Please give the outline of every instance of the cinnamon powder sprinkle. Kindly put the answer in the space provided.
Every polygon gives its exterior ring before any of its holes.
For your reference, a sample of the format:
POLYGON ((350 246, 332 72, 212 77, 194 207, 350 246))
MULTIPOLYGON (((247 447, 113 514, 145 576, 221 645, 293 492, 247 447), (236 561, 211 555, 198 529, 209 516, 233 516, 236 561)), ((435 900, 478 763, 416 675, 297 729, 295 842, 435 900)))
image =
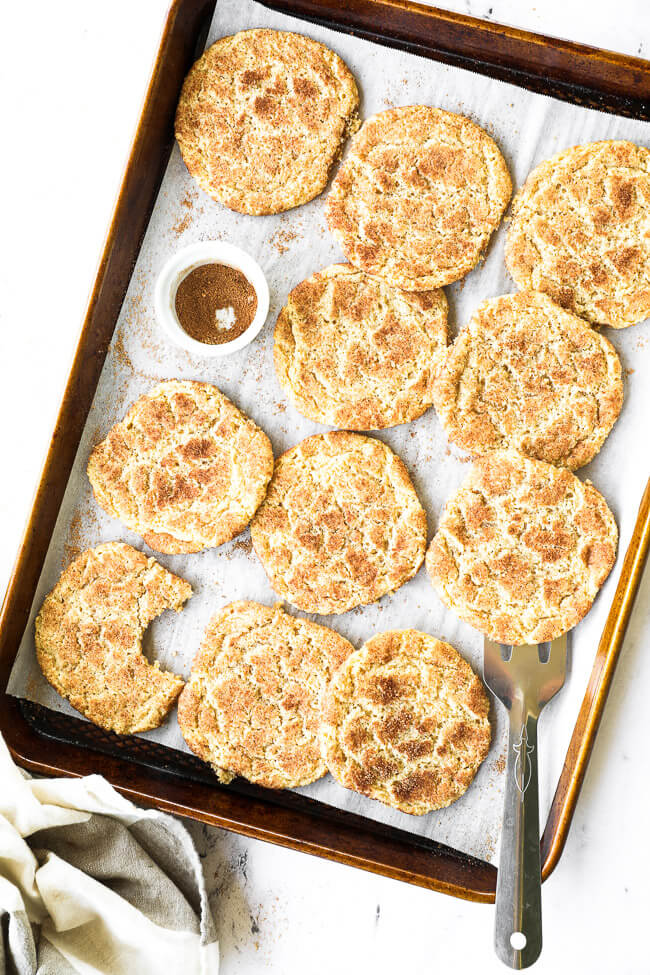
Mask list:
POLYGON ((175 308, 179 323, 185 332, 194 339, 205 344, 220 344, 229 342, 243 333, 251 325, 257 310, 257 296, 255 290, 244 274, 239 269, 216 263, 208 263, 195 268, 179 283, 175 298, 175 308))

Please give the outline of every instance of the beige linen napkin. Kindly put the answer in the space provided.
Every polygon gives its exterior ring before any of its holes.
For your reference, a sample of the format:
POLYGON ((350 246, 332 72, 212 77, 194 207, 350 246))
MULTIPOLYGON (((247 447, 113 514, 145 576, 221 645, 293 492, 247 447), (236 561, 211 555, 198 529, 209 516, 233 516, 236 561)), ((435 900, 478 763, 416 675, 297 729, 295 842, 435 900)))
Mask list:
POLYGON ((19 975, 147 975, 151 973, 170 975, 212 975, 218 971, 218 946, 199 857, 185 828, 176 820, 159 812, 141 810, 119 795, 99 774, 80 779, 32 779, 16 767, 0 737, 0 972, 15 972, 19 975))

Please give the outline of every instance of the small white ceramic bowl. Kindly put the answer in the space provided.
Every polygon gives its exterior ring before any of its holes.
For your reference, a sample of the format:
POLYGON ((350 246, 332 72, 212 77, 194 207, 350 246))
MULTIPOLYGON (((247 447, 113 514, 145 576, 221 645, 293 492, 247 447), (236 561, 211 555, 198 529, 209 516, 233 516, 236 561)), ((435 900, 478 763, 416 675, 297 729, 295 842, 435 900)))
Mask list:
POLYGON ((250 343, 259 333, 267 317, 269 306, 269 291, 267 281, 259 264, 248 254, 232 244, 216 241, 205 241, 188 246, 171 257, 164 266, 156 282, 154 297, 156 317, 168 336, 176 343, 195 355, 206 357, 221 357, 240 350, 250 343), (231 341, 213 345, 198 341, 186 333, 180 324, 175 309, 176 292, 182 280, 196 267, 215 262, 240 270, 254 288, 257 298, 257 310, 252 322, 244 332, 231 341))

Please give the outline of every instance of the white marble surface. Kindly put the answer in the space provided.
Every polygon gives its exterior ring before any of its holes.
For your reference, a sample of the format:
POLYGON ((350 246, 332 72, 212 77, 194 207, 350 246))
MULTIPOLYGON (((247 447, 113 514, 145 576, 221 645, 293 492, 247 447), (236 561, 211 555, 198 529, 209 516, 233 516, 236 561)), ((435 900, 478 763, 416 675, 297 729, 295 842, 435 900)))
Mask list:
MULTIPOLYGON (((166 0, 113 0, 110 6, 67 0, 54 4, 41 2, 2 7, 0 37, 0 82, 2 86, 4 148, 0 168, 4 190, 0 264, 0 417, 5 460, 0 491, 0 590, 6 583, 48 440, 167 5, 166 0)), ((220 931, 224 975, 258 972, 291 973, 430 971, 503 971, 491 952, 492 910, 222 832, 190 826, 202 853, 220 931)), ((648 910, 646 823, 649 794, 645 735, 641 732, 650 662, 640 633, 650 602, 650 573, 645 580, 564 857, 544 889, 546 946, 536 972, 641 975, 649 969, 643 936, 648 910)), ((616 4, 540 0, 534 5, 513 0, 445 3, 450 8, 629 53, 650 54, 650 16, 646 0, 621 0, 616 4)))

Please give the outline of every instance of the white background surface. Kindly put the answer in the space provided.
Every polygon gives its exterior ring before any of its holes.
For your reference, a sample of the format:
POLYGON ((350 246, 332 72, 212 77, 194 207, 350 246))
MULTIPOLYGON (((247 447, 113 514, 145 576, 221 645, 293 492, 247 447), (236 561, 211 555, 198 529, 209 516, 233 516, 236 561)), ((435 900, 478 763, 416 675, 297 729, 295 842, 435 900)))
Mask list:
MULTIPOLYGON (((0 81, 3 93, 3 214, 0 252, 0 412, 4 461, 0 497, 0 590, 6 583, 48 440, 164 18, 166 1, 46 4, 4 6, 0 28, 0 81)), ((502 971, 491 950, 492 910, 216 831, 191 827, 205 859, 222 945, 223 973, 284 972, 431 972, 502 971)), ((544 887, 545 950, 535 972, 643 973, 649 970, 644 938, 648 907, 646 821, 649 795, 644 692, 650 680, 650 659, 641 643, 638 627, 650 604, 650 572, 644 584, 565 853, 556 872, 544 887)), ((549 0, 534 7, 511 0, 445 4, 449 7, 533 29, 627 52, 647 54, 650 20, 645 1, 620 0, 616 5, 549 0)))

